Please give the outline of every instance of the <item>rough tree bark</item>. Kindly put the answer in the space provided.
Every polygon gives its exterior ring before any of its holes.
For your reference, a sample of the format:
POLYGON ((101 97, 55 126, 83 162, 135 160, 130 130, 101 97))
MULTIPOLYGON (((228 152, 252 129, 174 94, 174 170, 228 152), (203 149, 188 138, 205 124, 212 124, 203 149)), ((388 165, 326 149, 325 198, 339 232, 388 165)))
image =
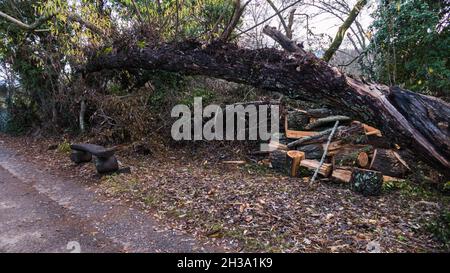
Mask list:
POLYGON ((260 88, 281 93, 294 98, 312 101, 321 101, 339 114, 343 114, 378 128, 392 141, 410 149, 418 157, 449 176, 450 172, 450 133, 448 126, 450 119, 450 105, 440 99, 415 93, 396 87, 390 87, 379 84, 367 84, 344 75, 337 69, 300 48, 278 31, 265 27, 265 33, 280 43, 287 52, 283 52, 275 49, 263 49, 253 50, 241 48, 235 45, 219 42, 206 45, 195 41, 185 41, 181 43, 172 43, 160 44, 142 49, 136 46, 108 54, 100 54, 92 58, 83 69, 83 74, 109 69, 125 69, 138 68, 151 70, 156 69, 181 73, 189 75, 206 75, 234 82, 247 84, 260 88))

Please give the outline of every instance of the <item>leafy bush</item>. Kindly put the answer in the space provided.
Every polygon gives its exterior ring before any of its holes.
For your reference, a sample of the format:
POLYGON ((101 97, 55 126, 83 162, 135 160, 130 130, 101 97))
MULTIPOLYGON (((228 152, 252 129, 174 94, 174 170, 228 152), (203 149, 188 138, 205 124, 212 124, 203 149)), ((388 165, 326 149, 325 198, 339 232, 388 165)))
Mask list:
POLYGON ((29 131, 33 126, 33 124, 38 123, 39 119, 35 105, 30 101, 26 98, 19 96, 15 96, 11 108, 8 112, 8 118, 4 127, 4 131, 11 134, 16 135, 21 135, 29 131))

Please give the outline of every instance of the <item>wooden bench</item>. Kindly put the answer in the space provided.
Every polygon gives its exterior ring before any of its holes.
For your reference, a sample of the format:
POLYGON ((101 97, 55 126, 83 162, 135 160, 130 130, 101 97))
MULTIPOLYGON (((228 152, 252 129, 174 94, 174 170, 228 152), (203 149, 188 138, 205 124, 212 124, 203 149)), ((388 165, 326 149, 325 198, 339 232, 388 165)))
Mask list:
POLYGON ((72 150, 70 157, 71 160, 77 164, 85 162, 89 162, 92 160, 92 156, 95 156, 95 163, 97 172, 101 174, 114 172, 119 170, 118 162, 114 154, 116 150, 112 149, 108 149, 102 146, 93 144, 72 144, 70 146, 72 150))

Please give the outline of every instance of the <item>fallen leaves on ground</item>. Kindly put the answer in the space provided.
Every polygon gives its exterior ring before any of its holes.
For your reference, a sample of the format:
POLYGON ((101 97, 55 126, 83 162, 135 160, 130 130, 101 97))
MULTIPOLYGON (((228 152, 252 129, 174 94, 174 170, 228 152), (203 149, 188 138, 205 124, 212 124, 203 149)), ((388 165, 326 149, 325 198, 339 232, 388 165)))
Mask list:
POLYGON ((436 216, 442 206, 449 207, 447 202, 423 200, 393 192, 377 197, 363 197, 339 185, 323 182, 311 187, 301 179, 294 179, 272 172, 263 165, 251 163, 245 165, 221 164, 222 159, 241 160, 246 158, 229 158, 243 153, 233 153, 230 145, 216 145, 213 150, 205 145, 170 148, 164 153, 141 156, 126 154, 126 146, 117 154, 123 166, 131 166, 132 174, 109 175, 101 178, 96 177, 93 164, 73 165, 67 156, 55 150, 48 150, 49 141, 32 141, 27 138, 13 138, 1 136, 5 144, 12 147, 38 164, 43 164, 50 171, 79 180, 105 195, 141 208, 171 227, 192 234, 202 240, 211 240, 230 251, 260 252, 264 251, 277 252, 428 252, 445 251, 440 243, 424 230, 424 225, 436 216))

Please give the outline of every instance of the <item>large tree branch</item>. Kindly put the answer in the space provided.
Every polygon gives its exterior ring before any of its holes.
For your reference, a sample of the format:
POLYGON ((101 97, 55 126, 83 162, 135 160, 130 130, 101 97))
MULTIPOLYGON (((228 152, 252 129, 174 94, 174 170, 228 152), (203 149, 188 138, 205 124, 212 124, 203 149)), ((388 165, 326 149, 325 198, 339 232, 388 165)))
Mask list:
POLYGON ((367 0, 359 0, 355 5, 349 14, 349 15, 342 25, 340 26, 336 35, 333 41, 328 49, 325 53, 323 57, 325 61, 329 62, 335 53, 339 48, 345 36, 346 31, 348 30, 359 14, 363 7, 367 4, 367 0))
POLYGON ((232 18, 223 32, 220 38, 223 41, 228 41, 230 38, 233 32, 237 26, 246 6, 250 3, 251 0, 249 0, 243 4, 242 4, 240 0, 234 0, 234 10, 232 18))
MULTIPOLYGON (((38 18, 36 21, 31 24, 27 24, 7 14, 0 11, 0 17, 1 17, 13 23, 19 27, 25 30, 30 31, 39 31, 36 29, 51 19, 56 15, 55 13, 38 18)), ((76 22, 77 22, 82 25, 89 29, 93 32, 99 35, 105 35, 105 33, 102 29, 91 23, 82 19, 79 15, 71 13, 69 13, 67 17, 69 21, 76 22)))
POLYGON ((285 31, 286 36, 290 39, 292 39, 292 30, 289 26, 285 19, 283 17, 281 13, 273 2, 272 0, 266 0, 272 8, 276 13, 279 18, 282 25, 285 31))
POLYGON ((101 36, 103 36, 107 33, 104 30, 98 27, 92 23, 83 19, 83 18, 76 14, 70 13, 67 17, 70 21, 79 23, 80 24, 90 30, 94 33, 101 36))
POLYGON ((450 171, 450 134, 448 128, 450 121, 450 105, 439 99, 418 94, 409 91, 376 84, 366 84, 343 75, 339 71, 313 55, 304 51, 276 30, 271 29, 272 37, 282 42, 289 53, 271 49, 252 50, 240 48, 235 45, 218 42, 206 46, 194 41, 185 41, 181 43, 168 43, 142 49, 136 47, 94 57, 85 67, 85 72, 93 72, 105 69, 127 69, 138 68, 151 70, 156 69, 183 73, 189 75, 206 75, 235 82, 248 84, 260 88, 285 94, 291 97, 312 101, 319 101, 343 114, 377 127, 383 131, 393 142, 408 148, 420 158, 449 175, 450 171))
POLYGON ((31 24, 27 24, 1 11, 0 12, 0 17, 1 17, 15 24, 19 27, 25 30, 29 31, 33 31, 37 29, 40 26, 49 20, 54 16, 56 16, 53 14, 47 15, 39 18, 34 22, 31 24))

